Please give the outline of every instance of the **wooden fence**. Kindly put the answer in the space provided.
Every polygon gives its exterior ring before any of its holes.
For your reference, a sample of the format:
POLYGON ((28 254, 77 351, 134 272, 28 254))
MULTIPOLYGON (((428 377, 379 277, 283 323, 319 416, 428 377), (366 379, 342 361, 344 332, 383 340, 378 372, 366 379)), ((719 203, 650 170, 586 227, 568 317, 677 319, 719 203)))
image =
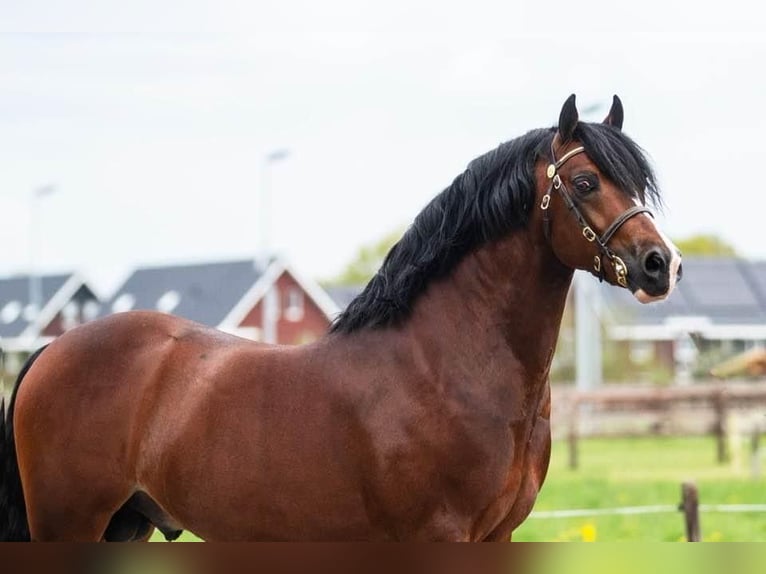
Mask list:
POLYGON ((559 401, 558 414, 565 418, 567 427, 566 435, 569 445, 569 467, 576 468, 578 464, 578 441, 581 436, 672 434, 695 434, 688 430, 684 433, 682 419, 693 420, 698 426, 697 431, 714 436, 718 462, 726 462, 729 458, 728 444, 731 433, 747 433, 750 437, 751 449, 756 452, 760 447, 760 434, 766 430, 766 382, 712 382, 683 386, 661 387, 640 387, 619 385, 605 386, 598 389, 581 392, 574 391, 554 393, 553 402, 559 401), (627 417, 647 416, 648 426, 629 429, 604 428, 598 421, 615 413, 620 413, 627 417), (744 413, 751 413, 748 428, 734 428, 733 420, 744 417, 744 413), (663 419, 668 424, 662 425, 663 419))

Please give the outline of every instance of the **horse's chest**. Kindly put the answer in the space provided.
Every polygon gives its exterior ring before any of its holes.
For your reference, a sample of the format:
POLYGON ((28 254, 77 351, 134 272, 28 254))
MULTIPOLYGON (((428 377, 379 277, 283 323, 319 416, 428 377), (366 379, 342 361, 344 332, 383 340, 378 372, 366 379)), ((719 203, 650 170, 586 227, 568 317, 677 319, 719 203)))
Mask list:
POLYGON ((532 509, 547 472, 550 456, 550 433, 548 420, 540 416, 523 445, 518 445, 514 457, 505 468, 506 478, 495 499, 489 503, 477 517, 474 530, 474 537, 479 540, 488 537, 499 539, 507 539, 512 531, 528 516, 532 509))
POLYGON ((449 507, 454 513, 453 519, 465 532, 465 536, 470 539, 481 540, 487 538, 507 539, 511 531, 524 520, 532 508, 547 471, 550 453, 550 435, 548 419, 536 416, 534 420, 497 429, 495 433, 483 432, 491 438, 480 443, 472 441, 459 447, 460 440, 456 440, 455 453, 463 453, 463 457, 454 459, 453 474, 445 476, 445 483, 459 485, 455 492, 443 491, 443 500, 449 500, 449 507), (473 454, 467 452, 472 448, 473 454))
POLYGON ((540 417, 505 420, 496 411, 488 413, 479 409, 469 412, 462 410, 437 417, 409 417, 406 408, 396 412, 388 412, 387 417, 368 419, 368 424, 376 422, 386 427, 385 440, 375 440, 374 457, 369 468, 367 509, 373 522, 385 524, 387 530, 393 528, 393 537, 411 539, 483 539, 503 523, 519 523, 530 510, 545 472, 549 452, 545 439, 548 432, 547 422, 540 417))

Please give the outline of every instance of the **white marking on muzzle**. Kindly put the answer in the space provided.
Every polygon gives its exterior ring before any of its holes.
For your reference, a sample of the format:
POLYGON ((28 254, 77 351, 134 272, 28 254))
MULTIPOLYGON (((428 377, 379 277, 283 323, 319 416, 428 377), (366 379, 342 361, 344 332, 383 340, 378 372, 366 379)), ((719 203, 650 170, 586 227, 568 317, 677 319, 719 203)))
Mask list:
POLYGON ((643 289, 639 289, 634 292, 635 298, 643 304, 664 300, 672 293, 677 283, 678 273, 681 263, 681 257, 678 249, 673 243, 658 227, 654 219, 647 214, 640 214, 649 220, 665 244, 671 255, 671 260, 669 264, 669 275, 668 290, 662 295, 653 296, 646 293, 643 289))

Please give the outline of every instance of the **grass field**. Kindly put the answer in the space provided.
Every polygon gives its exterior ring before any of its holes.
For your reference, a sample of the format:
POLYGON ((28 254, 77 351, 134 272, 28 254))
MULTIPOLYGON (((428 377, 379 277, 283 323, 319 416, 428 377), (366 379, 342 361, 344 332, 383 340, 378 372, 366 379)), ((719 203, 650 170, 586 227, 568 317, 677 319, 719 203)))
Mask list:
MULTIPOLYGON (((593 439, 582 441, 580 448, 580 469, 568 470, 566 444, 562 441, 554 444, 549 473, 535 507, 536 511, 561 509, 598 508, 679 504, 681 497, 681 482, 689 480, 698 485, 701 504, 766 504, 766 478, 753 479, 746 444, 732 450, 732 462, 720 466, 715 460, 715 444, 712 438, 694 438, 593 439)), ((681 512, 620 516, 602 516, 583 518, 530 518, 514 533, 514 541, 678 541, 684 539, 684 521, 681 512)), ((766 541, 766 513, 727 514, 715 512, 703 512, 700 519, 703 541, 766 541)))
MULTIPOLYGON (((534 511, 657 505, 677 505, 681 498, 681 483, 689 479, 698 485, 701 504, 766 504, 766 478, 752 479, 749 457, 744 444, 734 449, 731 463, 720 465, 715 462, 715 444, 712 438, 640 438, 636 439, 591 439, 581 441, 579 470, 568 470, 566 445, 563 441, 554 443, 550 469, 534 511)), ((515 541, 684 541, 684 520, 680 511, 664 514, 589 517, 585 518, 529 518, 514 534, 515 541)), ((766 541, 766 513, 704 513, 700 514, 703 541, 766 541)), ((193 536, 185 534, 181 540, 195 540, 193 536)))

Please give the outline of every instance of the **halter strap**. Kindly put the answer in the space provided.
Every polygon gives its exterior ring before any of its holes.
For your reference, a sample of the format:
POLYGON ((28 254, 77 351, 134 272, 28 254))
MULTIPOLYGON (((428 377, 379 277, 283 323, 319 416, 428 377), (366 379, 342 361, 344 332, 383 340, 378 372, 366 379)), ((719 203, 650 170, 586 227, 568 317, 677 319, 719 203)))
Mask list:
POLYGON ((594 270, 598 275, 600 281, 604 280, 602 260, 606 256, 612 264, 619 285, 627 288, 628 269, 624 262, 606 245, 626 221, 639 214, 646 213, 653 217, 651 210, 644 206, 635 206, 625 211, 610 224, 600 237, 594 230, 592 226, 580 210, 558 174, 558 169, 572 157, 584 151, 584 147, 580 146, 564 154, 557 162, 553 148, 553 143, 551 143, 551 153, 552 163, 547 166, 546 175, 551 181, 549 188, 543 197, 540 206, 543 211, 543 225, 545 238, 550 242, 551 238, 551 224, 548 210, 552 194, 555 189, 559 192, 567 207, 573 214, 582 228, 582 234, 588 241, 596 243, 600 253, 594 257, 594 270))
POLYGON ((634 206, 621 214, 607 229, 603 234, 600 239, 605 245, 625 222, 632 217, 641 213, 646 213, 653 217, 653 214, 650 209, 644 206, 634 206))
POLYGON ((551 144, 551 153, 555 163, 555 167, 558 168, 562 166, 565 162, 575 155, 580 154, 578 153, 584 152, 584 147, 581 146, 573 149, 568 152, 557 161, 555 161, 555 157, 553 154, 553 148, 551 144))

